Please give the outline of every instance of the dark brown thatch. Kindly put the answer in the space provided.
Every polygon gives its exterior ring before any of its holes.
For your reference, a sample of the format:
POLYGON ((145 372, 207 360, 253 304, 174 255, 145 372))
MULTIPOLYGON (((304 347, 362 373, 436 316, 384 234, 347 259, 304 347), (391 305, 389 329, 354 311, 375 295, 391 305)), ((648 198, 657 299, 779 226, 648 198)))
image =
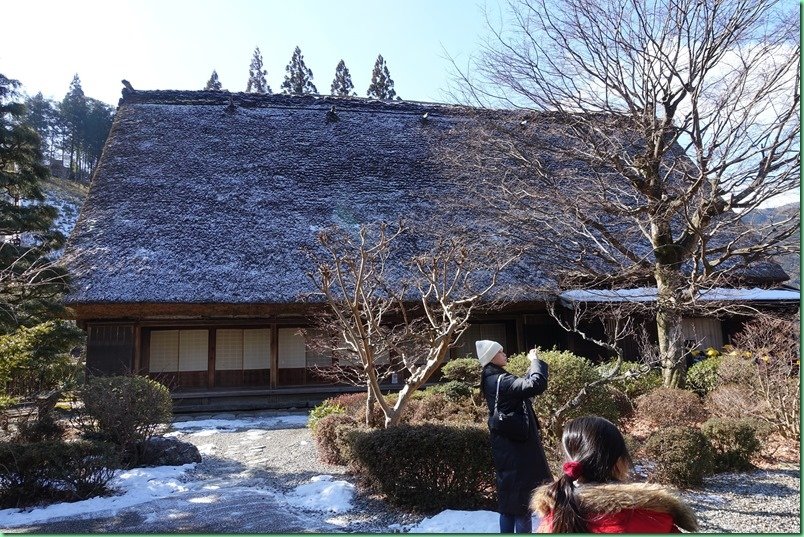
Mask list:
MULTIPOLYGON (((139 91, 125 93, 80 217, 67 246, 64 258, 73 276, 73 291, 65 301, 72 306, 95 304, 295 304, 312 289, 305 273, 309 267, 303 248, 315 245, 316 231, 333 224, 348 226, 380 220, 392 222, 402 218, 425 223, 439 214, 432 197, 451 188, 431 158, 436 145, 457 123, 471 121, 476 109, 435 104, 311 96, 232 94, 227 92, 139 91)), ((507 274, 508 289, 521 301, 541 299, 535 290, 550 284, 526 259, 507 274)), ((787 278, 775 264, 764 280, 779 281, 787 278)))

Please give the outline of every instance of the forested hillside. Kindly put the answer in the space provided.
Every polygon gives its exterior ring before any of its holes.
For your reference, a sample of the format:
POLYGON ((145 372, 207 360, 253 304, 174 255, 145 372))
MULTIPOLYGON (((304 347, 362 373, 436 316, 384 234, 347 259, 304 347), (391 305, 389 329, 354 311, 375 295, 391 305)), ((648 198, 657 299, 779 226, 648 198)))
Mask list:
MULTIPOLYGON (((766 225, 775 222, 781 222, 793 215, 800 212, 800 202, 793 203, 771 208, 761 209, 754 212, 744 218, 747 223, 751 225, 758 226, 766 225)), ((790 277, 790 281, 786 282, 787 285, 791 285, 800 289, 800 253, 779 256, 775 259, 790 277)), ((800 244, 800 231, 792 237, 792 242, 800 244)))

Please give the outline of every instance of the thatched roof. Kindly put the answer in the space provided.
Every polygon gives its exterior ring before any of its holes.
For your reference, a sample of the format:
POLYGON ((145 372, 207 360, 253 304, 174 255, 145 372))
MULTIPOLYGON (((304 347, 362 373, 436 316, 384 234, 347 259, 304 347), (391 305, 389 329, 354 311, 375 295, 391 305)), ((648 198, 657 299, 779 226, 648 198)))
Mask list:
MULTIPOLYGON (((429 199, 431 192, 446 188, 430 160, 434 135, 466 117, 470 110, 456 106, 329 97, 235 94, 220 92, 149 91, 128 93, 121 102, 80 218, 71 235, 65 256, 73 277, 73 290, 66 300, 68 304, 141 302, 164 303, 291 303, 312 290, 304 271, 309 268, 303 248, 315 244, 317 231, 333 224, 347 225, 382 220, 393 222, 402 217, 422 221, 436 211, 429 199)), ((539 275, 518 275, 530 279, 539 275)))
MULTIPOLYGON (((431 158, 436 141, 460 122, 470 121, 477 110, 458 106, 331 97, 240 94, 199 91, 127 91, 121 102, 84 206, 63 256, 73 276, 72 292, 66 299, 67 305, 143 303, 244 304, 284 304, 297 302, 313 289, 305 273, 310 268, 303 248, 315 245, 317 231, 332 224, 349 225, 402 218, 425 222, 440 211, 431 203, 432 195, 455 187, 443 178, 431 158)), ((528 267, 527 259, 508 272, 506 281, 519 300, 539 300, 537 289, 550 283, 539 273, 528 267)), ((770 279, 786 279, 777 272, 770 279)))

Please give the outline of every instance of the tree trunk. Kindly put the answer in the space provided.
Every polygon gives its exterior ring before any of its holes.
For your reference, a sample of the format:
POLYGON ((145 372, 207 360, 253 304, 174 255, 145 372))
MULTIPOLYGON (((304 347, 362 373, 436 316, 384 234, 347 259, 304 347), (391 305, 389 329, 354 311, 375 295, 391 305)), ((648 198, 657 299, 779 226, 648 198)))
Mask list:
POLYGON ((657 305, 656 322, 663 383, 664 387, 683 388, 685 383, 686 365, 683 346, 682 319, 678 306, 681 302, 680 290, 682 276, 678 270, 661 265, 656 271, 657 291, 657 305))

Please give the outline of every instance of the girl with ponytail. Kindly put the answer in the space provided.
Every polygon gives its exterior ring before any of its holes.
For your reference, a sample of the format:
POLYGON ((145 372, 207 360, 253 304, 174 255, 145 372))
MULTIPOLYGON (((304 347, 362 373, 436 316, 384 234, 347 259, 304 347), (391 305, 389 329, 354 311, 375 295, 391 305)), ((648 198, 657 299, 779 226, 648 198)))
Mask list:
POLYGON ((665 533, 697 530, 697 521, 691 509, 665 487, 643 483, 627 483, 632 464, 623 436, 615 425, 606 419, 595 416, 586 416, 568 422, 563 431, 562 446, 566 460, 562 468, 563 474, 552 483, 536 490, 531 501, 531 509, 543 519, 538 531, 544 533, 665 533))

